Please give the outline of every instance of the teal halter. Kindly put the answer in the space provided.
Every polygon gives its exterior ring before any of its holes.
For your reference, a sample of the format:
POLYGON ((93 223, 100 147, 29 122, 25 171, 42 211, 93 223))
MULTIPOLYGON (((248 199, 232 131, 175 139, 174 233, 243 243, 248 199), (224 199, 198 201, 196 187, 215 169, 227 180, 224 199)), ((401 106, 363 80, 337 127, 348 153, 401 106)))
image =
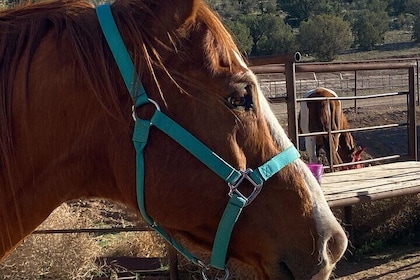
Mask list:
POLYGON ((226 265, 226 256, 231 235, 235 224, 243 208, 252 202, 261 190, 264 182, 300 156, 298 151, 292 146, 285 150, 254 170, 248 169, 244 171, 236 169, 213 152, 195 137, 161 111, 157 103, 148 98, 138 76, 133 63, 114 20, 110 5, 106 4, 96 8, 98 19, 105 37, 112 52, 133 102, 133 115, 135 122, 133 137, 133 141, 136 151, 136 187, 138 206, 143 217, 150 227, 159 233, 176 249, 188 259, 203 269, 203 277, 207 279, 205 272, 211 267, 226 271, 225 278, 229 275, 226 265), (163 228, 148 215, 145 207, 144 186, 144 159, 143 152, 148 140, 149 129, 153 126, 157 128, 169 136, 192 154, 221 178, 228 183, 230 198, 220 222, 216 233, 209 266, 170 237, 163 228), (150 102, 155 105, 156 109, 150 120, 138 119, 134 110, 150 102), (243 195, 237 188, 245 178, 255 186, 253 192, 248 196, 243 195))

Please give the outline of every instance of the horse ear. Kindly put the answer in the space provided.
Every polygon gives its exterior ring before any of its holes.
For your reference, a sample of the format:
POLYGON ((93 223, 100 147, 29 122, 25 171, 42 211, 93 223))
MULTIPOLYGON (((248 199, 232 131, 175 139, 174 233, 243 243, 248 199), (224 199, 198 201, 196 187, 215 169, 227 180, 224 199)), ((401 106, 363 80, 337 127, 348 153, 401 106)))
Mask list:
POLYGON ((181 27, 182 25, 190 23, 194 21, 196 17, 197 12, 199 8, 203 4, 202 0, 164 0, 165 3, 160 5, 157 11, 156 10, 156 15, 165 26, 167 30, 175 30, 181 27))

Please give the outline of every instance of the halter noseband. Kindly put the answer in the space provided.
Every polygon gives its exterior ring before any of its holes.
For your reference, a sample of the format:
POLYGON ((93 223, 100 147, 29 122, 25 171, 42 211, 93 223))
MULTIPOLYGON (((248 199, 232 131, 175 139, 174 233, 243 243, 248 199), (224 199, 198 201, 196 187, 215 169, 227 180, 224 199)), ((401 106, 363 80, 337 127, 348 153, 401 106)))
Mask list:
POLYGON ((161 111, 157 103, 149 99, 141 83, 129 54, 114 20, 110 5, 106 4, 97 7, 96 11, 98 19, 104 35, 112 52, 133 102, 133 117, 135 121, 133 136, 133 141, 136 151, 136 190, 139 209, 145 221, 175 248, 189 260, 202 268, 202 277, 207 280, 206 271, 211 267, 226 271, 225 280, 230 275, 226 265, 226 255, 232 231, 237 220, 243 208, 252 202, 262 189, 263 183, 287 165, 299 158, 299 153, 293 145, 272 158, 256 169, 237 170, 212 151, 199 140, 161 111), (153 220, 146 212, 144 190, 144 157, 143 152, 148 140, 149 130, 152 125, 169 136, 192 154, 221 178, 228 183, 230 198, 220 222, 216 233, 209 266, 170 237, 162 227, 153 220), (149 103, 155 104, 156 109, 150 120, 138 119, 135 113, 135 109, 149 103), (250 195, 246 196, 239 191, 238 187, 244 180, 248 180, 255 187, 250 195))

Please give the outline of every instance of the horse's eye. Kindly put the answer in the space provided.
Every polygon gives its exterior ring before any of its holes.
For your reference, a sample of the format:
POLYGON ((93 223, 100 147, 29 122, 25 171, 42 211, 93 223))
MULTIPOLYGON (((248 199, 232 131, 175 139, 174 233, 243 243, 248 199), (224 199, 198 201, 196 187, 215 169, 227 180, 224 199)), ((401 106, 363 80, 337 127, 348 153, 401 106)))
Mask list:
POLYGON ((253 109, 253 103, 252 94, 249 86, 246 86, 243 91, 243 92, 234 91, 226 100, 230 108, 235 109, 239 109, 248 111, 249 110, 253 109))

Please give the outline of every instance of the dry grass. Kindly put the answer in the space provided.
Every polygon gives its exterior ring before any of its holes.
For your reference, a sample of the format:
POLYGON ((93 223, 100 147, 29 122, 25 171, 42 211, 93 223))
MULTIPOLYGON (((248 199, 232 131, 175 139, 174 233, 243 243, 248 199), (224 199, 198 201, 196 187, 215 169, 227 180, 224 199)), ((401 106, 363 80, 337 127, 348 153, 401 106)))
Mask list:
POLYGON ((354 210, 354 234, 355 238, 354 243, 356 253, 361 254, 370 253, 390 246, 411 245, 420 244, 420 237, 418 233, 420 229, 420 194, 405 196, 357 205, 354 210))
MULTIPOLYGON (((126 232, 117 234, 96 235, 88 234, 64 234, 30 235, 0 267, 0 280, 7 279, 25 280, 48 279, 65 280, 72 279, 77 280, 92 279, 99 276, 106 276, 116 280, 116 272, 124 271, 124 267, 119 270, 110 265, 104 265, 100 266, 97 262, 97 258, 103 256, 115 256, 159 257, 163 258, 166 254, 166 248, 164 242, 152 232, 126 232)), ((354 210, 355 241, 352 252, 364 253, 382 249, 392 244, 419 242, 416 236, 420 222, 420 213, 419 196, 392 199, 358 205, 354 210)), ((108 224, 110 217, 103 217, 103 210, 108 207, 114 218, 117 207, 106 202, 96 201, 89 201, 94 207, 89 207, 89 211, 78 205, 69 206, 64 204, 53 212, 42 228, 73 228, 92 227, 95 223, 108 224)), ((231 271, 232 279, 254 279, 253 272, 251 268, 236 260, 230 260, 228 265, 231 271)), ((186 260, 180 257, 180 280, 201 279, 201 271, 186 260)), ((210 256, 201 252, 196 252, 206 260, 210 256)), ((340 218, 340 211, 335 211, 338 218, 340 218)), ((127 224, 134 222, 126 219, 127 224)), ((122 211, 120 216, 125 217, 122 211)), ((126 210, 122 207, 120 211, 126 210)))
MULTIPOLYGON (((124 232, 119 234, 94 235, 85 233, 81 234, 34 234, 27 237, 23 242, 0 266, 0 280, 12 279, 17 280, 53 279, 57 280, 64 279, 84 280, 111 273, 109 267, 97 265, 97 258, 101 256, 129 256, 160 257, 165 256, 166 252, 165 245, 160 238, 151 232, 124 232)), ((88 216, 81 214, 81 208, 64 204, 53 212, 47 220, 41 225, 41 229, 66 229, 91 227, 99 221, 91 219, 92 215, 88 216)), ((91 202, 99 206, 99 202, 91 202)))
MULTIPOLYGON (((94 239, 90 238, 87 234, 58 234, 54 235, 32 235, 25 239, 23 243, 12 253, 0 267, 0 279, 87 279, 92 275, 96 274, 95 258, 100 254, 101 249, 94 239)), ((53 228, 76 228, 84 225, 78 219, 73 216, 73 211, 66 205, 64 205, 52 213, 45 226, 53 228)))

